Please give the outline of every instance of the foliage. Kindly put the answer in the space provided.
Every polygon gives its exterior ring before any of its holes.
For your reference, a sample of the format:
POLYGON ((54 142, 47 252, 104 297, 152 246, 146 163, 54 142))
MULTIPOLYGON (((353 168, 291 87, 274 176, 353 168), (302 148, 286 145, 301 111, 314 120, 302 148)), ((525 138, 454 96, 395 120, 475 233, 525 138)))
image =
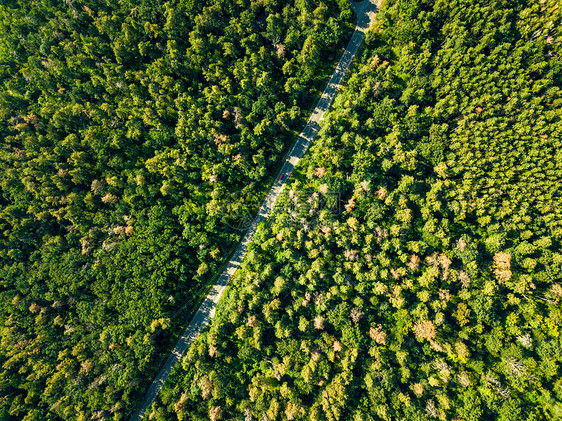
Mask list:
POLYGON ((132 412, 164 359, 193 306, 242 233, 233 229, 230 193, 241 192, 263 197, 272 173, 293 138, 330 69, 324 64, 332 62, 351 29, 352 11, 344 0, 300 1, 171 1, 9 0, 0 4, 0 282, 0 338, 0 418, 33 420, 58 419, 122 419, 132 412))
POLYGON ((388 0, 368 38, 368 46, 312 148, 269 223, 262 226, 213 323, 190 350, 165 387, 153 409, 152 419, 360 420, 481 419, 514 420, 559 419, 562 415, 561 365, 562 361, 561 322, 561 164, 561 11, 556 0, 528 2, 512 0, 471 1, 388 0), (341 206, 324 205, 339 194, 341 206))

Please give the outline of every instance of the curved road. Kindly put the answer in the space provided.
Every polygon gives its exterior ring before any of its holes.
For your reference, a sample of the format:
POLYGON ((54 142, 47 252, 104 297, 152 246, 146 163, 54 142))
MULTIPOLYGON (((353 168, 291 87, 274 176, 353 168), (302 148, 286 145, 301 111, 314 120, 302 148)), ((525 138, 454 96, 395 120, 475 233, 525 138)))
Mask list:
POLYGON ((226 268, 208 294, 190 323, 179 339, 174 349, 150 387, 141 406, 131 419, 137 421, 143 418, 147 409, 153 402, 173 368, 190 345, 195 341, 203 327, 207 325, 214 316, 216 306, 223 294, 231 278, 240 265, 246 253, 248 245, 256 232, 258 224, 266 219, 296 165, 316 137, 319 127, 319 123, 330 106, 354 56, 357 52, 365 37, 365 32, 370 26, 376 13, 380 0, 365 0, 361 2, 350 2, 358 18, 358 22, 353 35, 330 80, 305 127, 289 153, 274 184, 265 199, 263 204, 226 268))

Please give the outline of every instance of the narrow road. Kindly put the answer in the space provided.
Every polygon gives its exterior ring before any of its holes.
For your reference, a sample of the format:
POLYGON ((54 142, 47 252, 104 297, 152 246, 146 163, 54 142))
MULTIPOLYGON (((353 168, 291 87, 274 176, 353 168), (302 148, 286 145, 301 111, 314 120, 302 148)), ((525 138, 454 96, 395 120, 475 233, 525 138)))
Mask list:
POLYGON ((206 297, 190 323, 179 339, 174 349, 150 387, 141 406, 135 414, 131 417, 131 421, 142 420, 148 408, 152 403, 168 377, 172 369, 190 345, 195 341, 203 327, 207 325, 214 316, 216 307, 226 288, 231 278, 240 265, 246 253, 248 246, 256 232, 258 224, 266 219, 296 165, 314 140, 319 130, 319 123, 329 108, 354 56, 357 52, 365 37, 365 32, 370 26, 376 13, 380 0, 365 0, 350 3, 358 18, 358 22, 353 35, 338 64, 328 84, 318 102, 311 116, 287 157, 274 184, 265 199, 257 215, 224 271, 206 297))

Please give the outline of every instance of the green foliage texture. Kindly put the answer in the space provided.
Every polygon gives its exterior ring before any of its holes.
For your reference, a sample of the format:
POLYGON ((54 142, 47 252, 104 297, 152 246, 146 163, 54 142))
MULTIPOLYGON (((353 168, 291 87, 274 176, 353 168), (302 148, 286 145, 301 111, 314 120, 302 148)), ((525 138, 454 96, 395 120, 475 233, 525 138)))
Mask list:
POLYGON ((562 284, 562 194, 562 40, 560 3, 556 0, 386 0, 345 89, 337 96, 334 108, 268 224, 262 225, 212 324, 184 358, 152 408, 151 420, 429 420, 541 420, 562 418, 562 284))
POLYGON ((132 413, 211 278, 225 260, 241 235, 231 222, 238 204, 230 194, 249 192, 261 199, 274 171, 301 125, 338 51, 352 30, 353 14, 346 1, 162 0, 5 0, 0 4, 0 419, 47 420, 123 419, 132 413))

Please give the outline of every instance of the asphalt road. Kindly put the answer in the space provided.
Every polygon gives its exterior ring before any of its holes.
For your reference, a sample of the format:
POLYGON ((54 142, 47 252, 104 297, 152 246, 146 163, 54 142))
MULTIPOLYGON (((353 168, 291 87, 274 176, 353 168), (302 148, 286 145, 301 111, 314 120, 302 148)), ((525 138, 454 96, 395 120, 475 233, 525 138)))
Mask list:
POLYGON ((376 0, 365 0, 359 3, 350 2, 358 18, 358 23, 352 37, 339 62, 328 84, 318 102, 311 116, 287 157, 270 191, 266 197, 258 213, 227 266, 203 302, 190 323, 179 339, 176 345, 159 373, 151 385, 141 406, 131 418, 132 421, 141 420, 152 403, 175 365, 190 345, 195 341, 203 327, 207 325, 214 316, 216 307, 226 288, 231 278, 240 265, 247 251, 247 247, 256 232, 258 224, 266 219, 296 165, 316 137, 319 129, 319 123, 329 109, 352 60, 364 40, 366 30, 370 27, 380 1, 376 0))

